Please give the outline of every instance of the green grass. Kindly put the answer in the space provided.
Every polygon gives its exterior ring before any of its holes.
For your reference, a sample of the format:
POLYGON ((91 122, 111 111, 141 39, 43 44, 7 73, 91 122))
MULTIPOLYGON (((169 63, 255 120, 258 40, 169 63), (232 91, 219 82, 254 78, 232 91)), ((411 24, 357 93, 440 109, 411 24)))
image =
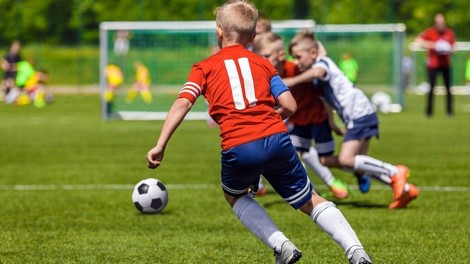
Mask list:
MULTIPOLYGON (((62 95, 51 105, 43 109, 0 105, 0 227, 0 263, 273 263, 272 253, 239 223, 224 200, 219 185, 220 149, 217 129, 209 129, 204 121, 185 121, 169 144, 162 167, 154 171, 146 168, 144 155, 154 143, 162 122, 158 121, 101 121, 99 100, 96 95, 62 95), (130 186, 147 177, 159 178, 168 185, 183 184, 209 184, 209 188, 202 190, 169 188, 169 205, 161 215, 143 215, 137 212, 131 202, 131 189, 66 189, 69 185, 77 187, 90 184, 114 184, 130 186), (15 185, 44 185, 57 188, 49 190, 14 190, 15 185)), ((336 203, 355 229, 375 263, 468 263, 470 248, 470 227, 468 202, 470 198, 470 138, 470 98, 461 96, 456 98, 456 116, 451 119, 444 116, 443 97, 438 96, 436 102, 437 113, 431 120, 423 117, 424 97, 409 96, 404 113, 393 115, 381 115, 381 139, 373 141, 370 154, 386 161, 407 164, 412 169, 410 181, 419 186, 466 186, 464 191, 445 192, 422 189, 422 195, 405 210, 392 211, 386 208, 391 201, 391 193, 375 181, 369 194, 357 195, 336 203)), ((305 216, 286 205, 276 194, 269 192, 267 196, 258 199, 281 229, 305 253, 301 263, 346 263, 342 251, 305 216)), ((354 186, 355 180, 348 174, 334 169, 336 175, 354 186)), ((320 181, 312 174, 312 181, 322 188, 320 181)))

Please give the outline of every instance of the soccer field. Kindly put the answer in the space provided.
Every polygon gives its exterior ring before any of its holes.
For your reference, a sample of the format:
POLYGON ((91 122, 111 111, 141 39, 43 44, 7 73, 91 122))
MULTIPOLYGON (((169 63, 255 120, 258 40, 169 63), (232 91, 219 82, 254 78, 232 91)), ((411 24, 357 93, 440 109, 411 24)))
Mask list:
MULTIPOLYGON (((162 121, 101 121, 98 95, 58 95, 52 105, 39 110, 31 106, 21 107, 0 105, 0 263, 273 263, 273 253, 240 224, 225 201, 219 185, 220 153, 218 129, 210 129, 204 121, 188 121, 183 123, 170 142, 161 168, 153 170, 146 169, 145 154, 154 144, 162 121), (164 212, 158 215, 142 215, 134 207, 131 200, 132 187, 139 181, 150 177, 158 178, 166 184, 169 190, 169 203, 164 212)), ((423 117, 424 97, 409 95, 404 113, 381 116, 381 139, 373 141, 370 154, 386 161, 408 165, 411 170, 410 181, 421 188, 421 196, 405 210, 390 210, 386 208, 392 199, 392 191, 375 181, 369 194, 357 193, 345 200, 335 201, 352 225, 375 263, 470 263, 470 97, 456 96, 456 116, 448 119, 444 114, 444 97, 436 96, 436 116, 430 120, 423 117)), ((276 194, 269 190, 265 197, 257 198, 281 229, 303 252, 301 263, 347 263, 342 250, 302 213, 293 210, 276 194)), ((355 180, 350 174, 337 170, 332 172, 355 188, 355 180)), ((311 179, 322 192, 326 190, 316 176, 310 172, 311 179)))

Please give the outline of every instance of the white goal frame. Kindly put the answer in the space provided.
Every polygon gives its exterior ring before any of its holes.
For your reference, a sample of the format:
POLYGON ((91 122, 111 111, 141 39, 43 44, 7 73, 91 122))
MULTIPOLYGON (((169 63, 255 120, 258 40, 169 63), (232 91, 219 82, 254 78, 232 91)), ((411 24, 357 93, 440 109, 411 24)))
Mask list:
MULTIPOLYGON (((401 104, 405 101, 400 86, 400 82, 402 66, 401 61, 405 43, 406 28, 404 24, 352 24, 330 25, 318 25, 312 20, 286 20, 282 21, 272 21, 272 28, 274 32, 290 29, 296 30, 305 29, 309 29, 318 32, 353 33, 378 32, 393 33, 393 73, 393 82, 392 87, 397 97, 395 101, 401 104)), ((165 30, 211 32, 215 31, 215 21, 172 21, 140 22, 100 22, 100 92, 102 103, 102 113, 103 119, 108 119, 106 112, 107 105, 103 96, 106 89, 106 78, 103 73, 108 61, 108 31, 115 30, 165 30)), ((166 116, 166 112, 137 112, 120 112, 119 115, 121 119, 144 120, 149 120, 164 119, 166 116)), ((207 113, 190 111, 187 116, 186 119, 206 119, 207 113)))

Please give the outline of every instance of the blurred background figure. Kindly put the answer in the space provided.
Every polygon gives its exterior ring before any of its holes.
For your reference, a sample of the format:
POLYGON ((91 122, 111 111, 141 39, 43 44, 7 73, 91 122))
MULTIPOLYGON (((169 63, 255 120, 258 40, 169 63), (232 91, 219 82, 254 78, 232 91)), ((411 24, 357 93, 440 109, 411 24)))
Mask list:
POLYGON ((436 79, 438 74, 442 74, 447 94, 447 115, 450 116, 454 115, 453 108, 453 102, 451 90, 451 55, 455 49, 456 38, 454 32, 446 25, 445 16, 441 13, 437 13, 434 18, 434 26, 428 28, 416 38, 416 42, 423 48, 428 49, 427 57, 427 61, 426 65, 430 87, 427 102, 425 115, 430 118, 433 114, 433 106, 434 88, 436 84, 436 79))
POLYGON ((21 45, 19 40, 14 40, 11 45, 9 50, 2 60, 2 64, 1 64, 4 74, 2 85, 2 89, 4 90, 5 97, 7 96, 11 89, 15 87, 15 81, 17 73, 17 63, 21 61, 21 57, 20 53, 21 45))
POLYGON ((469 53, 466 63, 465 73, 465 77, 467 89, 467 93, 470 97, 470 53, 469 53))
POLYGON ((350 81, 355 85, 356 85, 357 77, 359 69, 358 63, 357 62, 353 57, 351 53, 347 52, 341 55, 341 58, 338 64, 339 67, 350 81))
POLYGON ((114 43, 114 53, 119 56, 126 56, 129 51, 129 32, 126 30, 120 30, 116 32, 114 43))
POLYGON ((401 83, 401 89, 404 93, 406 91, 409 85, 411 75, 413 72, 414 68, 414 64, 412 59, 410 56, 408 50, 404 55, 402 59, 402 64, 401 83))
POLYGON ((109 116, 112 112, 113 104, 115 95, 115 91, 123 84, 123 74, 119 66, 118 66, 114 64, 108 64, 105 69, 106 81, 107 79, 107 85, 106 90, 104 94, 104 99, 106 102, 107 109, 107 113, 109 116))
POLYGON ((152 101, 152 96, 150 91, 151 77, 150 79, 149 69, 140 61, 136 61, 134 64, 136 75, 136 80, 129 91, 127 95, 126 100, 129 104, 133 102, 138 92, 140 92, 141 98, 146 104, 150 104, 152 101))

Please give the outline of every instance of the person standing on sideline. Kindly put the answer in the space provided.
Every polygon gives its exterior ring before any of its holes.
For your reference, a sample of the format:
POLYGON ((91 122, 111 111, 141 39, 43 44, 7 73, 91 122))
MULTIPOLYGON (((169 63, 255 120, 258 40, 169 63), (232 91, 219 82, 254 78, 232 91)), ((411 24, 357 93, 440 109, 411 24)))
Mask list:
POLYGON ((21 61, 22 59, 20 55, 20 51, 21 45, 19 40, 14 40, 11 45, 9 50, 7 54, 3 57, 1 65, 4 72, 4 76, 2 85, 4 90, 5 96, 9 93, 11 89, 15 87, 15 81, 17 73, 17 63, 21 61))
POLYGON ((410 56, 408 51, 407 51, 402 58, 401 64, 402 62, 401 80, 400 85, 401 83, 401 89, 403 93, 406 92, 407 88, 408 88, 411 76, 413 72, 414 66, 413 60, 410 56))
POLYGON ((468 88, 468 94, 470 97, 470 53, 466 62, 465 76, 467 88, 468 88))
POLYGON ((436 79, 438 74, 441 73, 443 77, 445 86, 447 93, 447 115, 450 116, 454 115, 453 108, 453 103, 452 94, 450 89, 451 85, 451 55, 455 49, 456 38, 454 32, 446 24, 444 15, 441 13, 436 13, 434 20, 434 25, 423 32, 415 39, 418 45, 428 51, 426 65, 430 88, 427 100, 426 116, 430 118, 433 114, 433 106, 434 88, 436 84, 436 79))
POLYGON ((291 264, 296 262, 302 257, 302 253, 278 228, 266 212, 252 196, 257 191, 260 174, 268 180, 276 191, 294 208, 303 212, 336 242, 342 248, 350 263, 355 264, 365 264, 372 263, 353 229, 341 212, 335 205, 316 194, 291 142, 283 120, 293 114, 297 108, 295 100, 275 69, 269 61, 246 49, 247 44, 253 41, 258 13, 256 7, 250 2, 242 0, 228 1, 215 10, 216 18, 216 33, 220 51, 204 60, 193 65, 187 80, 168 113, 155 146, 147 154, 147 164, 149 168, 154 169, 160 166, 169 140, 199 96, 203 95, 209 103, 209 113, 220 127, 221 145, 221 184, 226 200, 241 223, 274 252, 276 264, 291 264))

